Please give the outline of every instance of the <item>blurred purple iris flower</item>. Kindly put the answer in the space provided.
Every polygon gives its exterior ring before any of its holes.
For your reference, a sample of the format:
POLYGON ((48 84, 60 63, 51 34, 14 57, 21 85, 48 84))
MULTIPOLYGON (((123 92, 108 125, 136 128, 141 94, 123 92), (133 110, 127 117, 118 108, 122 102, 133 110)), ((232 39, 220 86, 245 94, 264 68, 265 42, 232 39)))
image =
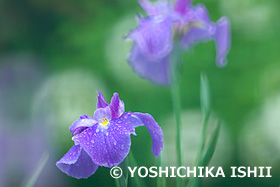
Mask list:
POLYGON ((155 157, 158 157, 163 147, 163 134, 161 128, 151 115, 137 112, 128 112, 124 113, 125 107, 123 101, 119 99, 119 94, 114 93, 110 104, 107 103, 101 92, 96 92, 100 95, 98 96, 97 109, 92 117, 85 115, 82 116, 70 126, 70 130, 73 136, 72 140, 76 143, 56 164, 59 169, 68 175, 77 178, 87 178, 97 171, 98 166, 112 167, 121 163, 129 152, 131 144, 130 134, 136 135, 135 132, 135 128, 139 126, 146 126, 152 137, 152 151, 155 157))
POLYGON ((222 67, 226 65, 227 61, 226 57, 230 49, 231 41, 230 23, 228 19, 224 17, 221 18, 215 23, 211 21, 207 10, 205 6, 201 4, 192 7, 192 0, 177 0, 174 6, 169 2, 164 0, 153 3, 147 0, 140 0, 140 4, 149 17, 139 17, 137 19, 139 26, 130 33, 129 33, 128 37, 134 41, 128 60, 131 67, 138 75, 154 83, 162 85, 167 85, 171 83, 170 76, 170 55, 174 46, 174 41, 175 37, 179 41, 181 48, 187 51, 198 42, 205 42, 211 40, 215 40, 217 54, 216 57, 216 62, 219 67, 222 67))

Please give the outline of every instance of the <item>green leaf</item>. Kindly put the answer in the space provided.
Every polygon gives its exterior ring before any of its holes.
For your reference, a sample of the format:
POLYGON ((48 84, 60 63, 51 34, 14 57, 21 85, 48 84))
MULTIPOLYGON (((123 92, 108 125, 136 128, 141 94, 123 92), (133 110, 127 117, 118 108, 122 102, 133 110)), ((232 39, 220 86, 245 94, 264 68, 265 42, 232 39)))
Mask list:
MULTIPOLYGON (((219 135, 220 129, 220 125, 221 127, 219 120, 215 128, 215 129, 212 134, 208 145, 209 145, 204 155, 202 160, 200 160, 197 166, 201 166, 204 167, 208 166, 212 158, 215 151, 219 135)), ((188 181, 188 186, 191 187, 195 187, 202 186, 202 180, 203 178, 196 177, 194 178, 190 178, 189 183, 188 181)))
MULTIPOLYGON (((136 175, 132 178, 130 178, 132 183, 132 186, 142 187, 146 187, 146 185, 143 179, 144 178, 142 178, 137 175, 136 175)), ((133 168, 133 167, 137 167, 138 165, 136 161, 132 152, 131 150, 128 156, 129 158, 129 166, 133 168)))
POLYGON ((119 180, 120 184, 121 187, 127 187, 128 185, 128 155, 120 165, 119 163, 119 167, 121 167, 121 168, 123 172, 123 173, 119 180))
POLYGON ((210 112, 210 107, 211 103, 210 98, 210 92, 208 80, 206 74, 202 73, 201 73, 200 90, 200 98, 202 110, 205 115, 208 115, 210 112))
POLYGON ((203 159, 200 165, 203 166, 207 166, 210 162, 212 158, 215 151, 218 140, 221 124, 219 120, 218 122, 209 142, 209 145, 206 151, 203 159))

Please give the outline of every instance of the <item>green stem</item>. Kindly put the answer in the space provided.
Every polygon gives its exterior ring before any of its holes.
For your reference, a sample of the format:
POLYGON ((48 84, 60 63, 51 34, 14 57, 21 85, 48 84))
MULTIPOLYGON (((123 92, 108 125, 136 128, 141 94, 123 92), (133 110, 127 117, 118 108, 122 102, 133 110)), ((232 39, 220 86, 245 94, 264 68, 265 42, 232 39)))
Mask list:
MULTIPOLYGON (((182 166, 181 149, 181 103, 180 96, 179 79, 179 75, 178 77, 179 72, 179 68, 181 64, 182 60, 182 51, 180 47, 180 42, 179 40, 175 42, 174 43, 173 50, 171 58, 171 67, 170 65, 171 71, 171 81, 172 79, 171 92, 173 105, 174 115, 175 113, 176 129, 176 143, 177 161, 177 165, 178 167, 182 166)), ((183 183, 182 178, 178 177, 176 178, 177 186, 178 187, 182 187, 183 183)))
MULTIPOLYGON (((176 127, 176 142, 177 160, 177 165, 178 167, 182 166, 181 149, 181 110, 180 95, 178 82, 175 82, 171 88, 172 98, 174 111, 175 115, 176 127)), ((177 177, 177 186, 180 187, 182 186, 182 179, 179 177, 177 177)))
POLYGON ((118 177, 116 180, 115 178, 116 187, 121 187, 120 183, 120 179, 118 177))
MULTIPOLYGON (((156 166, 159 167, 161 166, 161 156, 160 154, 158 158, 156 158, 156 166)), ((161 187, 161 179, 159 176, 157 179, 157 187, 161 187)))
MULTIPOLYGON (((162 177, 157 177, 157 187, 166 187, 166 179, 163 175, 162 177)), ((157 157, 156 160, 156 165, 158 168, 161 167, 162 163, 161 165, 162 161, 162 155, 159 155, 158 159, 157 157)))
POLYGON ((127 187, 128 179, 128 155, 119 166, 119 168, 120 166, 123 172, 122 176, 119 178, 119 180, 121 187, 127 187))

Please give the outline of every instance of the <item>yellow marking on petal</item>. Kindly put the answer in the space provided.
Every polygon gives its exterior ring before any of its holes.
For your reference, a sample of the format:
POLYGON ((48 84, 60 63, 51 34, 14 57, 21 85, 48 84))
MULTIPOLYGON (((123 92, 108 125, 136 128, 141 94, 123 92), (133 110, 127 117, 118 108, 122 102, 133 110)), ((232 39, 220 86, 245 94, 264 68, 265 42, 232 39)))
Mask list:
POLYGON ((203 22, 202 22, 198 20, 199 21, 192 21, 179 28, 175 27, 174 29, 173 27, 174 33, 174 34, 173 38, 180 37, 187 34, 192 28, 196 28, 205 29, 206 27, 203 22))
POLYGON ((103 117, 103 122, 101 123, 104 127, 107 123, 109 123, 108 119, 104 118, 103 117))

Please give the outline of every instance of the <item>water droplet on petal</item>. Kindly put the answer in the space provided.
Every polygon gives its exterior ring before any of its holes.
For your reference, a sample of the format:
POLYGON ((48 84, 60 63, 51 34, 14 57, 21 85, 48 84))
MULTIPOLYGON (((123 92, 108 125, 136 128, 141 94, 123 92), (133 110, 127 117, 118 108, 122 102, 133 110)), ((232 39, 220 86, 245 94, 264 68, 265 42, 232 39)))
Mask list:
POLYGON ((96 130, 96 133, 100 132, 99 131, 98 127, 96 130))
POLYGON ((110 135, 108 134, 110 133, 106 132, 106 136, 110 135))
POLYGON ((118 144, 116 143, 118 142, 114 141, 114 145, 118 144))
POLYGON ((94 140, 91 140, 92 145, 94 142, 94 140))

